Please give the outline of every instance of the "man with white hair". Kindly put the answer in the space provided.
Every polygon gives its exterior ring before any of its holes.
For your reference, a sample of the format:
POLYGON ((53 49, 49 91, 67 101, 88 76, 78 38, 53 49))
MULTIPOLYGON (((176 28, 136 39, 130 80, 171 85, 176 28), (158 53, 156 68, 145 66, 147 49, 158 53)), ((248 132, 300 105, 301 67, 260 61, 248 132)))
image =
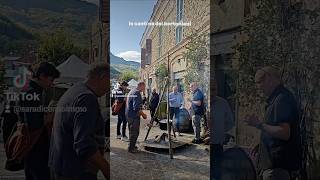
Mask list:
POLYGON ((199 89, 197 83, 193 82, 190 85, 190 89, 193 95, 192 100, 188 100, 191 102, 191 112, 193 124, 194 131, 195 137, 191 143, 200 144, 204 141, 200 138, 201 124, 201 120, 203 117, 205 112, 204 103, 204 96, 203 92, 199 89))
POLYGON ((256 114, 247 115, 246 122, 251 126, 255 127, 261 131, 261 135, 259 147, 258 160, 258 168, 259 176, 264 180, 289 180, 295 178, 291 175, 298 171, 301 165, 302 153, 301 148, 298 106, 292 93, 282 85, 280 76, 278 70, 272 67, 268 66, 258 70, 255 75, 255 81, 258 87, 263 91, 264 95, 268 97, 267 100, 266 111, 263 120, 260 120, 256 114))

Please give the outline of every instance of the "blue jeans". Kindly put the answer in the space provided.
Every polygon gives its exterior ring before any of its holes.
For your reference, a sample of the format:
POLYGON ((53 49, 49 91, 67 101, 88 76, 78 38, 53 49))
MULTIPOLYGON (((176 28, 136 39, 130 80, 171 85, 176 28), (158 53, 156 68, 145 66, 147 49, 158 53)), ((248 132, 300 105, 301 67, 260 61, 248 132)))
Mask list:
POLYGON ((125 137, 126 135, 126 130, 127 122, 126 117, 124 113, 119 113, 118 115, 117 130, 117 135, 122 135, 122 137, 125 137), (122 123, 122 130, 120 133, 121 125, 122 123))
POLYGON ((174 118, 175 123, 175 127, 179 132, 180 130, 180 117, 179 119, 180 108, 178 107, 170 107, 170 119, 172 120, 174 116, 175 120, 174 118))

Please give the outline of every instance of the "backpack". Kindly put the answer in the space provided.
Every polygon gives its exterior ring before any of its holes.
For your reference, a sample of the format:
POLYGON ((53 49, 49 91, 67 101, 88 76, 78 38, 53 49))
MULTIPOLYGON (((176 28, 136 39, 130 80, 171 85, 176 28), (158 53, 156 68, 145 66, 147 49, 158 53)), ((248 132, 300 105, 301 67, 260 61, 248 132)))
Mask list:
POLYGON ((5 165, 5 169, 9 170, 10 171, 18 171, 23 169, 24 167, 24 159, 31 150, 40 137, 43 131, 44 127, 42 127, 39 129, 33 130, 31 131, 28 126, 27 123, 23 123, 19 121, 15 124, 15 128, 13 128, 10 136, 9 136, 8 140, 5 145, 5 150, 7 158, 5 165))
POLYGON ((118 115, 124 103, 124 101, 122 102, 117 101, 119 100, 115 100, 114 104, 112 106, 112 115, 118 115))

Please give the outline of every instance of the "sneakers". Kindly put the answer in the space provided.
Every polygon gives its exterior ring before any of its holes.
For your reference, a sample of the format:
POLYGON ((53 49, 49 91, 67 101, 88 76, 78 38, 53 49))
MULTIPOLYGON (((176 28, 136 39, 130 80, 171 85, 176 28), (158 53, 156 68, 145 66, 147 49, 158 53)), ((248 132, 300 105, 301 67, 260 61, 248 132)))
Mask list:
POLYGON ((194 144, 199 144, 203 143, 203 140, 201 139, 193 139, 192 142, 194 144))
POLYGON ((129 140, 127 136, 123 136, 122 138, 121 136, 121 140, 125 142, 129 142, 129 140))
POLYGON ((121 135, 117 135, 116 138, 117 139, 121 139, 121 135))

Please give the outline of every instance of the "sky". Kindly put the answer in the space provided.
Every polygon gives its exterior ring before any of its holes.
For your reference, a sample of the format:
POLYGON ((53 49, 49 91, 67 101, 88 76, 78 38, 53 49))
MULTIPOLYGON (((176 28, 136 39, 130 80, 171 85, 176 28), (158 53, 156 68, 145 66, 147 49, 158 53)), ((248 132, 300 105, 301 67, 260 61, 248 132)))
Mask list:
POLYGON ((152 13, 154 4, 156 3, 156 0, 111 0, 110 3, 110 50, 113 54, 126 60, 130 60, 140 62, 140 50, 140 46, 139 44, 145 29, 145 26, 129 26, 129 22, 141 22, 148 21, 152 13))

